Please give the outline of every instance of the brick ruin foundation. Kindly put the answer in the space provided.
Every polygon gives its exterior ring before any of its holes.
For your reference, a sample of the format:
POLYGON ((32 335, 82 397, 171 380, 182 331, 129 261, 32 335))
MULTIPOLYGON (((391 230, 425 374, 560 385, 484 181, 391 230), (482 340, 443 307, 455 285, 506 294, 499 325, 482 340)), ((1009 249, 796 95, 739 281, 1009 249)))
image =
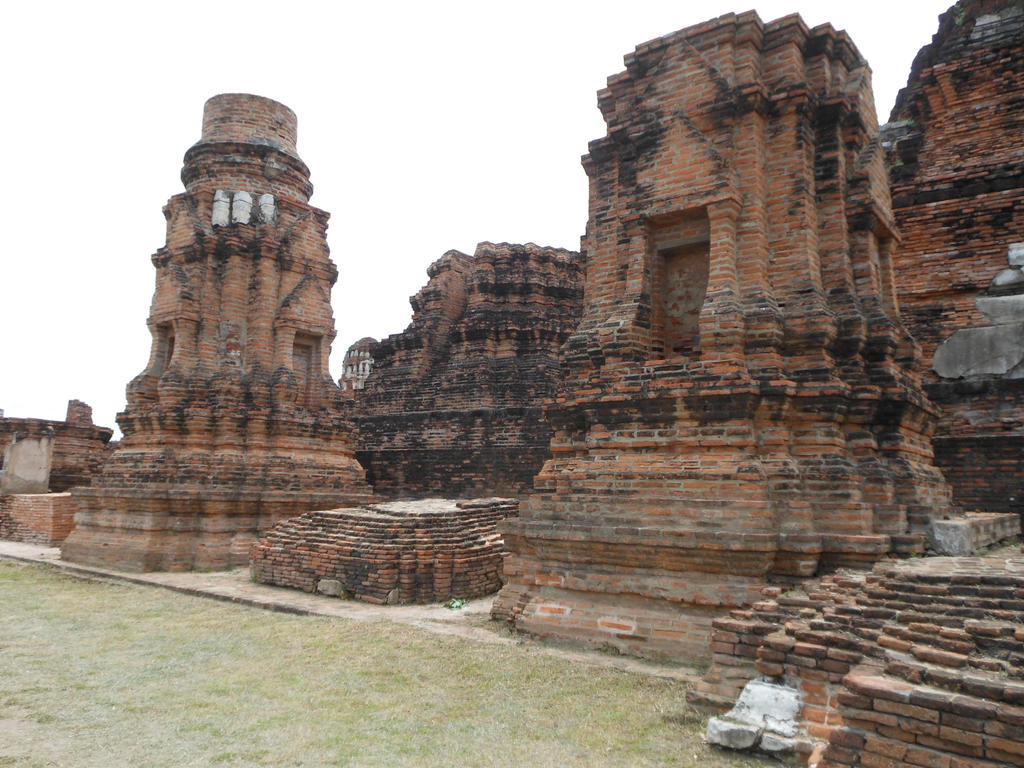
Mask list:
POLYGON ((760 676, 797 688, 802 699, 801 734, 793 743, 797 751, 808 753, 814 743, 828 743, 818 767, 904 765, 984 768, 1024 764, 1024 555, 1003 554, 971 558, 935 558, 879 563, 871 573, 839 573, 808 582, 792 592, 773 587, 752 607, 715 620, 711 640, 714 664, 687 697, 697 706, 724 710, 748 681, 760 676))
POLYGON ((943 412, 934 439, 936 459, 965 508, 999 512, 1024 512, 1024 273, 1024 55, 1024 6, 1017 0, 963 0, 942 16, 934 40, 917 55, 906 89, 902 90, 885 131, 895 219, 903 238, 895 268, 903 318, 922 347, 926 391, 943 412))
POLYGON ((507 552, 496 528, 499 521, 518 513, 518 502, 514 499, 480 499, 458 502, 434 499, 418 501, 381 503, 367 507, 310 512, 280 523, 257 542, 252 551, 251 570, 255 581, 345 597, 380 604, 444 602, 452 598, 470 599, 497 592, 501 585, 502 562, 507 552))
POLYGON ((89 485, 111 453, 109 445, 113 432, 111 428, 93 425, 91 406, 78 400, 69 400, 65 421, 24 418, 0 417, 0 469, 3 469, 3 449, 10 444, 15 434, 20 438, 38 438, 51 433, 53 437, 52 457, 49 478, 49 490, 56 493, 63 492, 75 486, 89 485))
POLYGON ((127 407, 117 418, 125 437, 92 486, 73 492, 80 509, 74 530, 61 547, 65 560, 130 570, 169 570, 243 565, 258 534, 280 520, 308 511, 368 502, 372 496, 355 456, 351 425, 344 416, 340 391, 329 375, 327 361, 335 331, 329 293, 338 275, 325 241, 328 214, 309 205, 309 171, 296 152, 296 117, 288 108, 267 98, 227 93, 206 102, 201 140, 186 153, 181 177, 187 191, 172 197, 165 208, 167 243, 151 258, 156 269, 156 287, 148 323, 153 338, 150 359, 144 371, 127 386, 127 407))
POLYGON ((60 493, 18 494, 0 496, 0 540, 16 541, 49 547, 57 546, 68 536, 74 526, 74 516, 78 509, 69 492, 60 493))
POLYGON ((1019 0, 962 0, 941 18, 939 33, 919 55, 887 128, 879 135, 867 66, 847 36, 827 24, 810 30, 794 15, 764 25, 754 12, 728 15, 641 45, 598 97, 608 130, 583 159, 592 186, 584 255, 539 246, 482 243, 473 256, 451 250, 431 266, 404 333, 352 345, 337 387, 326 369, 334 328, 329 291, 338 276, 325 243, 328 214, 310 206, 309 171, 297 155, 295 114, 267 98, 227 93, 206 104, 201 140, 185 155, 184 192, 167 203, 168 243, 156 253, 150 361, 128 388, 128 406, 117 418, 126 437, 104 467, 111 430, 93 427, 87 406, 71 401, 66 423, 0 418, 0 431, 55 432, 53 490, 77 486, 73 494, 17 495, 0 498, 0 537, 61 546, 64 559, 130 571, 249 566, 256 581, 383 604, 479 597, 501 588, 491 614, 521 631, 652 657, 712 657, 712 667, 689 695, 694 705, 724 710, 756 676, 799 691, 801 733, 789 746, 824 768, 903 765, 958 768, 1024 764, 1024 555, 892 561, 923 552, 928 527, 968 550, 1008 532, 1006 514, 949 520, 957 505, 1003 513, 1024 508, 1024 229, 1021 138, 1024 7, 1019 0), (368 478, 385 498, 535 492, 519 508, 514 499, 372 503, 368 478))
POLYGON ((919 350, 900 320, 892 272, 897 241, 867 66, 847 36, 826 25, 810 30, 794 15, 764 25, 753 12, 720 18, 641 45, 598 97, 609 134, 592 143, 584 164, 591 181, 585 302, 581 324, 565 345, 562 385, 548 414, 553 426, 552 456, 536 479, 537 494, 525 500, 520 517, 501 526, 512 554, 492 615, 530 633, 616 647, 631 653, 689 658, 706 655, 712 618, 757 599, 768 577, 798 578, 845 564, 868 565, 887 554, 921 551, 927 521, 952 511, 949 488, 931 460, 935 410, 923 395, 918 373, 919 350))
POLYGON ((543 417, 543 404, 554 394, 559 372, 559 349, 578 322, 582 298, 582 269, 578 254, 561 249, 524 245, 481 243, 473 256, 450 250, 428 268, 429 282, 411 300, 414 313, 409 328, 372 346, 372 369, 362 389, 356 391, 354 403, 360 435, 358 457, 377 493, 386 497, 420 497, 434 495, 517 494, 531 487, 532 479, 550 453, 551 429, 543 417))

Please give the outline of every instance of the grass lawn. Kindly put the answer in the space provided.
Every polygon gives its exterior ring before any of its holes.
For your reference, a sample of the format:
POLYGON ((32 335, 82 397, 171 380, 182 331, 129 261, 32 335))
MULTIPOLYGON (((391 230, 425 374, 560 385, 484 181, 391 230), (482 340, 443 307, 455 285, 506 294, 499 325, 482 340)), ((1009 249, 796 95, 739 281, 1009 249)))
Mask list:
POLYGON ((131 584, 70 578, 46 567, 0 559, 0 766, 116 767, 121 766, 504 766, 764 766, 763 762, 703 745, 703 718, 687 708, 682 684, 552 658, 530 645, 493 645, 433 634, 405 625, 277 614, 131 584))

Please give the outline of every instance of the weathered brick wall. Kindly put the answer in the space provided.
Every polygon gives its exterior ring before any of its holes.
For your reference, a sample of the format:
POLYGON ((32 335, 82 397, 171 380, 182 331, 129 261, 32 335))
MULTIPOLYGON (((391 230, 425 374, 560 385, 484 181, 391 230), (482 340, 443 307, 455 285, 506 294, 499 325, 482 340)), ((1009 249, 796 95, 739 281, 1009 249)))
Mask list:
POLYGON ((325 244, 328 214, 309 205, 309 171, 295 151, 296 116, 289 109, 271 100, 243 94, 225 94, 206 102, 202 139, 187 151, 181 176, 187 192, 172 197, 165 208, 167 243, 152 257, 157 281, 148 323, 153 338, 146 369, 128 385, 126 409, 117 418, 125 437, 92 488, 75 491, 80 508, 75 530, 61 548, 64 559, 131 570, 214 568, 247 564, 249 549, 258 534, 282 519, 307 511, 369 501, 371 494, 354 454, 353 429, 327 363, 335 332, 329 292, 338 275, 325 244))
POLYGON ((495 498, 456 502, 439 499, 374 505, 370 507, 311 512, 278 524, 253 546, 250 565, 253 578, 259 582, 302 589, 310 593, 317 590, 378 604, 441 602, 453 598, 472 598, 496 592, 501 585, 501 564, 507 552, 496 528, 499 521, 518 513, 517 500, 495 498))
POLYGON ((748 680, 762 674, 799 689, 803 697, 802 726, 811 739, 830 743, 819 766, 958 765, 1024 765, 1024 556, 1004 556, 971 559, 939 558, 880 564, 869 574, 839 574, 808 583, 794 593, 772 588, 760 603, 714 622, 712 668, 688 697, 695 706, 726 709, 748 680))
POLYGON ((0 539, 10 540, 51 547, 59 545, 68 535, 74 527, 74 517, 77 510, 77 506, 69 493, 52 493, 50 494, 19 494, 0 496, 0 539))
POLYGON ((582 296, 582 275, 578 254, 560 249, 523 245, 481 243, 472 257, 452 250, 429 267, 429 283, 411 300, 415 314, 408 329, 373 346, 373 370, 355 401, 360 437, 358 457, 377 493, 389 497, 462 494, 515 494, 527 489, 549 453, 551 430, 543 415, 543 404, 554 394, 559 370, 558 350, 578 321, 582 296))
POLYGON ((18 418, 0 418, 0 469, 3 461, 3 450, 11 441, 15 433, 21 437, 38 438, 53 429, 54 441, 49 487, 52 492, 63 492, 74 486, 89 485, 110 455, 109 442, 113 433, 112 429, 93 425, 89 406, 77 400, 70 400, 66 421, 18 418))
POLYGON ((493 614, 529 632, 605 644, 638 654, 706 655, 710 620, 729 608, 756 600, 769 573, 800 577, 847 562, 868 565, 889 552, 921 549, 921 533, 931 515, 951 512, 950 491, 932 461, 933 408, 924 396, 917 371, 919 352, 898 316, 892 268, 896 237, 867 66, 847 36, 826 25, 810 30, 794 15, 764 25, 753 12, 723 17, 641 45, 598 96, 609 134, 591 143, 583 164, 591 180, 584 312, 564 349, 564 381, 548 413, 553 429, 552 451, 519 518, 502 526, 512 554, 493 614))
POLYGON ((1016 511, 1024 507, 1024 380, 1007 376, 978 374, 959 379, 943 379, 931 368, 937 346, 959 330, 989 326, 975 300, 989 292, 993 278, 1008 267, 1008 247, 1024 239, 1024 10, 1019 0, 962 0, 943 15, 934 40, 920 51, 883 134, 886 138, 894 213, 902 238, 895 269, 903 320, 921 345, 927 392, 943 412, 934 439, 937 462, 951 482, 957 500, 971 510, 1016 511))

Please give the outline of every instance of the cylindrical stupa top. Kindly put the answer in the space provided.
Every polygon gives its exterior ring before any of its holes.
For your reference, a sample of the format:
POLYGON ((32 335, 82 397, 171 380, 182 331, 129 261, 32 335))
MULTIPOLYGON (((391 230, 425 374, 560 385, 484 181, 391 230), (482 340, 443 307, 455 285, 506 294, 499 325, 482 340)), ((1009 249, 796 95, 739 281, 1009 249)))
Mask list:
POLYGON ((270 146, 293 156, 298 156, 296 147, 297 133, 297 117, 290 108, 269 98, 248 94, 221 94, 211 98, 205 103, 204 110, 201 142, 238 142, 270 146))
POLYGON ((209 98, 204 107, 201 139, 187 151, 181 178, 190 194, 197 194, 202 190, 212 196, 218 189, 226 192, 243 191, 250 195, 270 194, 308 202, 313 189, 309 179, 309 170, 296 152, 297 118, 290 108, 269 98, 248 94, 222 94, 209 98))

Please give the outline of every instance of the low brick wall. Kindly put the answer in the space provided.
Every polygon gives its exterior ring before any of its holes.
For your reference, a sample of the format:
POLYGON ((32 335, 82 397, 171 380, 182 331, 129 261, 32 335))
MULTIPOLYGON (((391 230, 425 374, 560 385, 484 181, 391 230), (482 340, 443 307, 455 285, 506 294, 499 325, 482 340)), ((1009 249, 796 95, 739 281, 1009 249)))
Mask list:
POLYGON ((314 592, 318 589, 373 603, 423 603, 477 597, 495 592, 501 587, 502 562, 507 553, 496 527, 499 521, 518 514, 517 499, 482 499, 458 502, 436 499, 413 502, 396 502, 365 507, 312 512, 282 522, 269 531, 252 549, 250 567, 255 581, 314 592))
POLYGON ((68 535, 74 527, 74 518, 78 508, 70 493, 55 493, 53 494, 17 494, 0 497, 0 539, 10 540, 51 547, 60 544, 68 535))
POLYGON ((89 485, 112 453, 111 439, 112 429, 92 424, 91 408, 81 401, 71 400, 68 404, 66 421, 58 421, 28 418, 0 418, 0 469, 4 460, 4 449, 16 434, 21 438, 38 438, 51 433, 54 439, 48 489, 54 492, 63 492, 75 486, 89 485))

